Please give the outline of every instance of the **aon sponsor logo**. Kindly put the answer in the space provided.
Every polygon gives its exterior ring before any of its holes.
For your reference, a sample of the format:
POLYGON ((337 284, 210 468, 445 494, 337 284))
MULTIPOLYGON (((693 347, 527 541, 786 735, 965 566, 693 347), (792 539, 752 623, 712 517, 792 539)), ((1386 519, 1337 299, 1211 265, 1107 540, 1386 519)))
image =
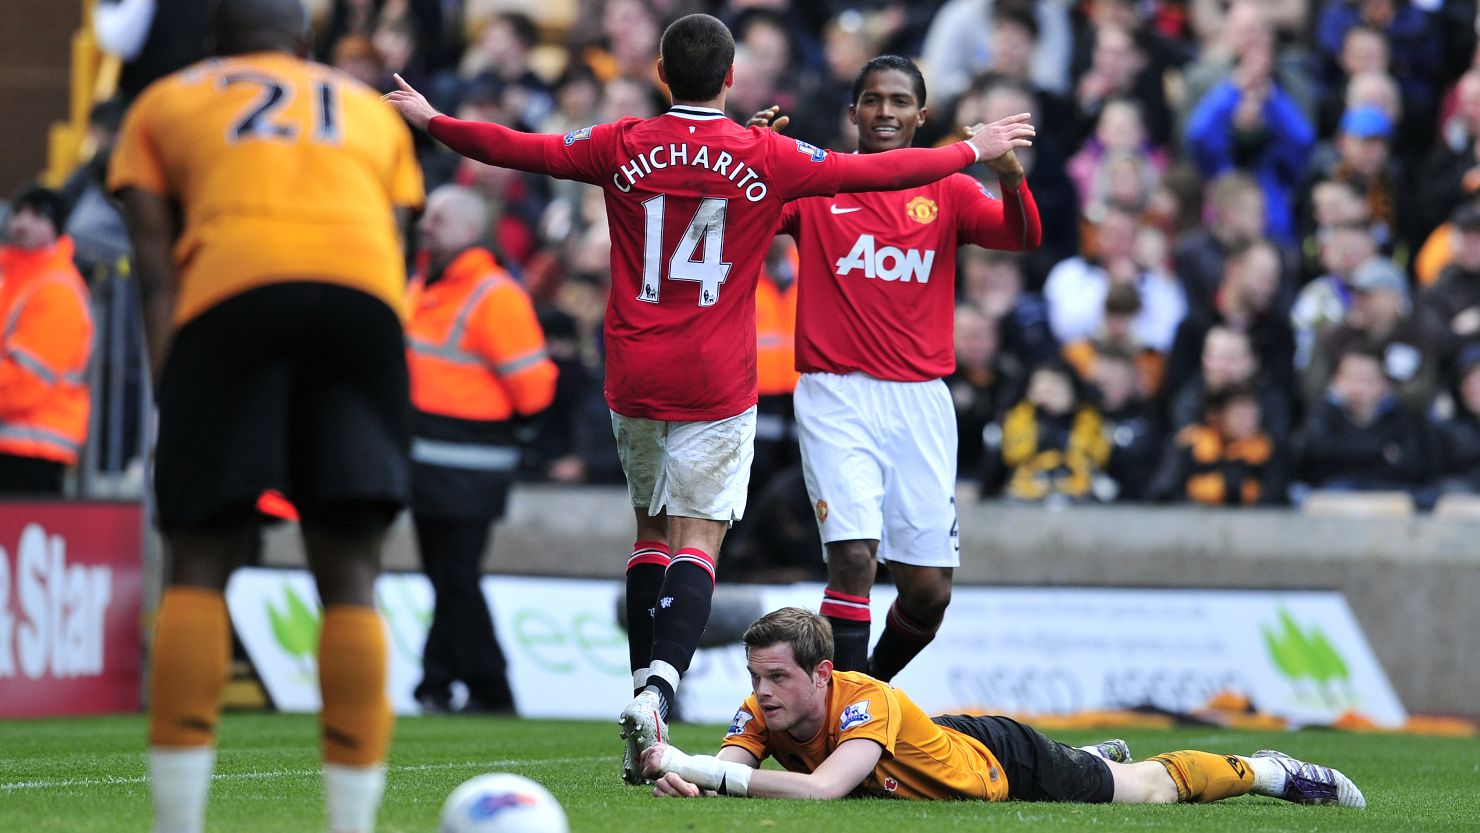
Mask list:
POLYGON ((836 262, 836 272, 840 277, 849 275, 856 270, 862 270, 865 277, 893 281, 928 283, 935 254, 934 250, 901 249, 893 246, 876 247, 874 237, 870 235, 861 235, 848 254, 836 262))
POLYGON ((105 566, 67 565, 63 537, 47 534, 40 525, 30 524, 24 528, 14 558, 0 545, 0 680, 21 676, 34 680, 46 675, 61 679, 102 674, 104 664, 103 645, 105 614, 112 598, 111 569, 105 566))

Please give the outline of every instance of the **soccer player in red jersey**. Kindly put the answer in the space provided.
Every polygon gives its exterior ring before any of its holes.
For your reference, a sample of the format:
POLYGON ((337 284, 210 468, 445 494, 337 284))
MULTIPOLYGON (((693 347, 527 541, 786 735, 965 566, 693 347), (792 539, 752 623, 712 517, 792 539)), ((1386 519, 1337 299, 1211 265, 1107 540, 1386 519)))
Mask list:
POLYGON ((742 128, 723 115, 725 94, 733 79, 734 38, 720 20, 699 13, 676 20, 662 35, 658 68, 673 97, 671 110, 651 119, 628 118, 559 135, 524 134, 495 124, 464 122, 439 114, 406 82, 385 97, 412 123, 460 154, 490 164, 598 184, 604 189, 612 243, 612 289, 605 322, 606 394, 636 516, 637 536, 627 572, 627 616, 635 698, 622 713, 623 736, 629 741, 623 777, 640 784, 639 752, 667 734, 663 721, 709 617, 718 548, 730 523, 743 512, 755 430, 756 372, 755 290, 760 264, 785 202, 798 197, 918 186, 942 178, 979 158, 995 158, 1011 148, 1030 145, 1034 130, 1024 113, 981 128, 968 141, 933 150, 905 149, 874 157, 840 156, 762 128, 742 128))
MULTIPOLYGON (((829 578, 820 610, 834 626, 837 669, 866 672, 887 682, 934 638, 950 599, 952 574, 960 559, 955 502, 957 431, 953 401, 941 378, 954 370, 953 336, 957 247, 965 243, 1020 252, 1038 247, 1042 230, 1037 208, 1012 147, 984 160, 998 174, 1004 193, 997 200, 972 178, 960 173, 918 188, 793 201, 784 210, 779 232, 795 237, 799 251, 796 359, 801 376, 794 395, 805 478, 825 547, 829 578), (899 592, 871 658, 868 653, 871 622, 869 599, 878 559, 888 562, 899 592)), ((887 54, 870 60, 856 78, 848 117, 858 128, 860 154, 877 154, 909 146, 926 117, 924 80, 917 66, 906 58, 887 54)), ((774 109, 758 113, 751 125, 768 123, 774 109)))

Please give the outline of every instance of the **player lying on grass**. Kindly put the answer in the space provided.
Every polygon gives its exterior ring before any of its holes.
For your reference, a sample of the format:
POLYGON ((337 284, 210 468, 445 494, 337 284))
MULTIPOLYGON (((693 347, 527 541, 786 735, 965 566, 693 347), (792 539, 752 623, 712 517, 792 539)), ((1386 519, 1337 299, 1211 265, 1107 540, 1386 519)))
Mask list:
POLYGON ((930 718, 901 691, 859 672, 833 672, 831 627, 825 618, 801 608, 782 608, 758 619, 743 636, 754 691, 736 714, 717 756, 687 755, 671 745, 655 744, 642 758, 646 776, 656 779, 655 796, 692 797, 707 795, 824 799, 863 796, 908 798, 1140 803, 1207 802, 1244 794, 1268 795, 1299 803, 1365 807, 1359 788, 1338 771, 1265 749, 1249 757, 1180 750, 1132 764, 1122 741, 1081 749, 1053 741, 1029 727, 1005 717, 952 715, 930 718), (765 757, 774 756, 786 772, 757 769, 765 757))

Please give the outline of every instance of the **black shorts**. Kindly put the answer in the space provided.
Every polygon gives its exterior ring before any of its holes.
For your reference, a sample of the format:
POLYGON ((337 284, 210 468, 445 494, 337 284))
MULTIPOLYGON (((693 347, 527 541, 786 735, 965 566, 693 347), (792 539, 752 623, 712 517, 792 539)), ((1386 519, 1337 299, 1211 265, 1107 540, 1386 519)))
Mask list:
POLYGON ((402 324, 383 301, 355 289, 322 283, 283 283, 253 289, 213 306, 179 330, 170 350, 158 393, 160 423, 154 475, 159 525, 166 531, 252 518, 257 497, 268 488, 279 490, 295 503, 303 519, 366 534, 386 527, 409 498, 411 411, 402 324))
POLYGON ((973 737, 987 746, 1001 765, 1007 778, 1010 797, 1017 800, 1089 803, 1110 803, 1114 793, 1113 777, 1107 762, 1092 753, 1052 740, 1036 730, 1009 718, 997 716, 942 715, 932 718, 935 723, 973 737))

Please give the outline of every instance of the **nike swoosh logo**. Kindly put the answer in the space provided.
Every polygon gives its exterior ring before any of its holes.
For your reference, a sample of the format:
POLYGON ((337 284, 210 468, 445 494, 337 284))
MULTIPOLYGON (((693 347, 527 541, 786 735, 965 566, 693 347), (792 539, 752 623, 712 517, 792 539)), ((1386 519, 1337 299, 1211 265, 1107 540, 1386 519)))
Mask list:
POLYGON ((831 213, 836 215, 849 213, 861 210, 861 207, 841 208, 833 203, 830 207, 831 213))

